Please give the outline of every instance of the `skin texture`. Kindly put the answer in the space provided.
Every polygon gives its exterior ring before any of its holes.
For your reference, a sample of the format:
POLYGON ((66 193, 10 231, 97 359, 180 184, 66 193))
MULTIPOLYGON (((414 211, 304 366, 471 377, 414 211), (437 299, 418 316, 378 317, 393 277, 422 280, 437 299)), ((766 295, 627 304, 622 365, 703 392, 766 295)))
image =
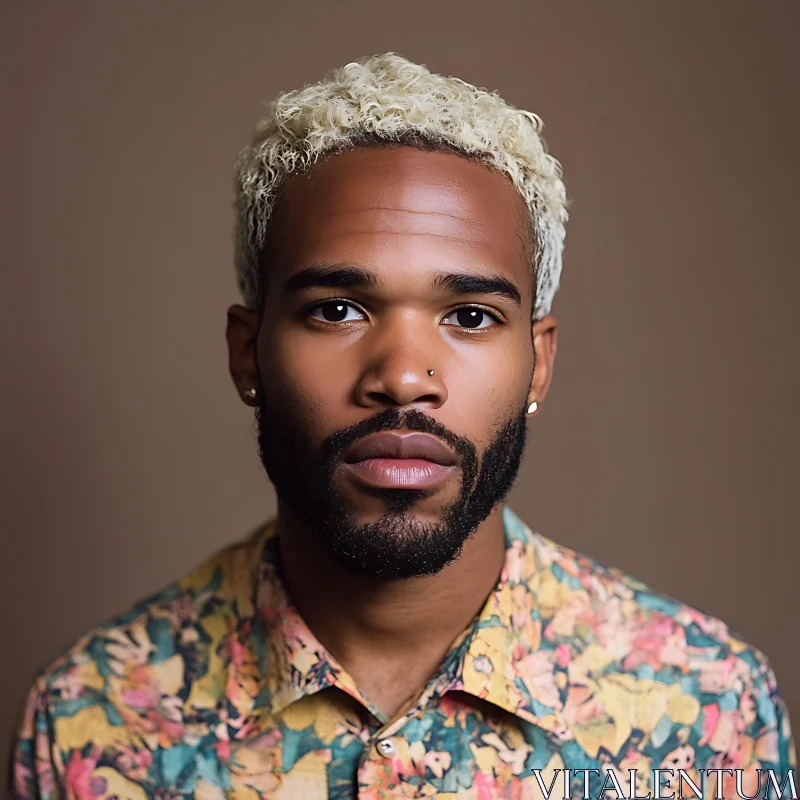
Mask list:
MULTIPOLYGON (((319 455, 330 438, 389 416, 398 431, 430 429, 416 425, 402 427, 403 414, 429 424, 473 448, 478 466, 505 422, 520 418, 531 401, 542 405, 551 381, 557 341, 557 320, 551 315, 531 325, 533 294, 529 237, 524 203, 504 177, 459 155, 402 147, 357 149, 330 157, 284 187, 272 224, 274 232, 267 252, 262 315, 238 305, 229 308, 227 332, 231 375, 242 400, 261 409, 263 430, 288 431, 305 445, 279 465, 297 480, 319 471, 319 455), (286 283, 311 265, 353 266, 370 277, 374 286, 312 286, 290 293, 286 283), (433 282, 444 273, 499 278, 516 288, 520 301, 491 292, 458 293, 433 282), (464 308, 475 307, 493 316, 472 316, 479 328, 464 328, 464 308), (331 313, 340 303, 319 307, 331 297, 346 301, 345 317, 331 313), (260 393, 255 401, 244 395, 253 386, 260 393)), ((278 487, 278 525, 285 583, 303 618, 322 643, 383 712, 393 716, 425 686, 456 637, 478 613, 499 577, 504 555, 502 503, 497 503, 464 543, 457 557, 433 575, 396 579, 369 572, 369 564, 354 572, 322 544, 295 501, 278 487)), ((462 492, 462 470, 457 469, 435 490, 408 497, 402 504, 406 518, 419 529, 440 524, 462 492)), ((385 493, 368 492, 341 469, 331 475, 333 489, 359 525, 379 524, 392 508, 385 493)), ((282 459, 280 447, 269 458, 282 459)))

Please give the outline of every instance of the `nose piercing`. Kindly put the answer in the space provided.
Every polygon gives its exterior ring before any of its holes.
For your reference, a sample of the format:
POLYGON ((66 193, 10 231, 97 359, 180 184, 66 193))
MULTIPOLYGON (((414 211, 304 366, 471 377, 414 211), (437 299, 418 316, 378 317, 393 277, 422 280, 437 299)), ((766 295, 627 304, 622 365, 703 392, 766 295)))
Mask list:
POLYGON ((429 369, 428 368, 427 373, 429 376, 433 376, 434 375, 434 371, 433 369, 429 369))

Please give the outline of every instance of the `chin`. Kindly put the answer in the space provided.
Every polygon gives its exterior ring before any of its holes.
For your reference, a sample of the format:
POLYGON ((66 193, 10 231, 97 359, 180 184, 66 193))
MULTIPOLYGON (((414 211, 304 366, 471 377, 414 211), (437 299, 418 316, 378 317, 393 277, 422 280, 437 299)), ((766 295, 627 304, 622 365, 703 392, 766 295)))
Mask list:
POLYGON ((435 490, 407 489, 381 489, 369 487, 355 487, 349 486, 340 492, 356 524, 368 524, 377 522, 388 517, 401 516, 407 519, 415 519, 423 523, 441 523, 458 499, 458 486, 449 491, 444 486, 435 490))

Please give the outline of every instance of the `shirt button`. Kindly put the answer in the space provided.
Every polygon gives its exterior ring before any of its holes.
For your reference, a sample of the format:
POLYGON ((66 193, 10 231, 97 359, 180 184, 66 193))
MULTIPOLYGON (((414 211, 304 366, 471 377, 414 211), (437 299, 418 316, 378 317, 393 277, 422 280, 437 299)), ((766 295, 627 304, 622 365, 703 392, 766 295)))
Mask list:
POLYGON ((378 740, 375 747, 382 756, 389 757, 396 753, 396 748, 393 742, 389 739, 378 740))

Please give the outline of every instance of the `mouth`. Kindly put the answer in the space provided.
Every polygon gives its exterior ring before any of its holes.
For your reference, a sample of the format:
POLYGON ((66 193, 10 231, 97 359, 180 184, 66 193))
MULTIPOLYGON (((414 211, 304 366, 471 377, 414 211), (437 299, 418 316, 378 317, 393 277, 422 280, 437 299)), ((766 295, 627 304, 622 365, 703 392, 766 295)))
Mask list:
POLYGON ((445 481, 458 467, 458 459, 455 453, 439 439, 431 435, 419 433, 400 434, 392 432, 380 432, 361 439, 345 452, 343 468, 361 482, 372 488, 417 489, 432 489, 445 481))

